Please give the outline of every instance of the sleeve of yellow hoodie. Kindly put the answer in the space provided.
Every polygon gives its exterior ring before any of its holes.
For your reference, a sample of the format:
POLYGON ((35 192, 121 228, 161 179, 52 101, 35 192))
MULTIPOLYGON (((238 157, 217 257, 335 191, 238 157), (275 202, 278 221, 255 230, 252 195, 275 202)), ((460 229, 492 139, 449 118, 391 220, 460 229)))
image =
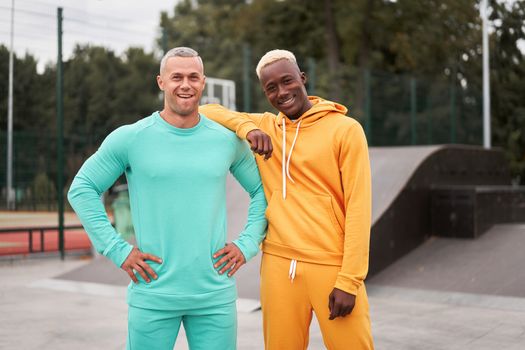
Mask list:
POLYGON ((199 106, 199 112, 203 114, 208 118, 218 123, 236 133, 238 137, 245 140, 248 133, 253 130, 258 129, 262 118, 263 114, 251 113, 238 112, 230 110, 219 104, 208 104, 199 106))
POLYGON ((363 283, 368 271, 370 238, 371 214, 371 176, 368 149, 365 134, 360 124, 356 123, 350 126, 343 136, 339 161, 339 166, 342 178, 344 198, 346 204, 344 250, 342 266, 334 287, 356 296, 359 288, 363 283))

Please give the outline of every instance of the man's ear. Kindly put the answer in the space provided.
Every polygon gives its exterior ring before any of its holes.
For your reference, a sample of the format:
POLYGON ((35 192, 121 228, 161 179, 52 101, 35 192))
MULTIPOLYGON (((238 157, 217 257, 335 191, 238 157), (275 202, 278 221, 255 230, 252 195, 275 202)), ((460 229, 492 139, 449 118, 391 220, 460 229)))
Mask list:
POLYGON ((300 74, 301 80, 304 85, 306 85, 307 81, 307 77, 305 72, 300 72, 300 74))
POLYGON ((156 79, 160 90, 163 91, 164 91, 163 83, 162 79, 160 75, 157 75, 156 79))

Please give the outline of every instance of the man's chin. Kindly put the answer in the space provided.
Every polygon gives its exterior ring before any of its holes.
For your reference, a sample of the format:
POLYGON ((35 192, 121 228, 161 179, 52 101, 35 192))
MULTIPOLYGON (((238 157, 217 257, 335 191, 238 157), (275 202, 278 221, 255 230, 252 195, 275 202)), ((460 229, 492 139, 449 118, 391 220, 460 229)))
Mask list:
POLYGON ((198 110, 198 103, 183 103, 185 104, 180 104, 176 106, 174 110, 178 114, 182 116, 189 116, 195 114, 198 110))
POLYGON ((184 117, 188 117, 193 115, 199 110, 196 108, 192 109, 176 109, 175 112, 180 116, 184 117))
POLYGON ((294 108, 296 107, 295 106, 288 108, 284 108, 278 109, 279 111, 288 117, 295 117, 298 112, 298 108, 294 108))

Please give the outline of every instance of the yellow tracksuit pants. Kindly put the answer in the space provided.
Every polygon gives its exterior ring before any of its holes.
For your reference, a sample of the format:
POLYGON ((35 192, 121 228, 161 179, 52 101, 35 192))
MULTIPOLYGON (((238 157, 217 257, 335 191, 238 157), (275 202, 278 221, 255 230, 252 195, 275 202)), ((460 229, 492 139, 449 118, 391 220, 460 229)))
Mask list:
POLYGON ((351 314, 343 318, 339 317, 333 320, 329 320, 329 295, 333 289, 340 267, 327 265, 315 264, 298 261, 295 267, 295 274, 293 280, 290 276, 292 260, 268 254, 263 254, 261 269, 261 299, 265 348, 269 350, 302 350, 307 349, 309 338, 309 328, 312 318, 312 310, 318 321, 326 348, 330 350, 358 350, 373 349, 368 302, 365 286, 359 288, 354 308, 351 314))

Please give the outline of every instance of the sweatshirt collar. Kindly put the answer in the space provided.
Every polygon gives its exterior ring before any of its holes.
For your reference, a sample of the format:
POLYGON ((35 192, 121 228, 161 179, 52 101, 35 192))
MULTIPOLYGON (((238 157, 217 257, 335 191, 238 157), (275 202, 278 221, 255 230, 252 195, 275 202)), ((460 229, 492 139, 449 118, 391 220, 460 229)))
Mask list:
POLYGON ((279 112, 275 122, 282 127, 282 121, 284 117, 286 125, 294 125, 301 121, 301 128, 307 127, 313 124, 326 115, 331 112, 335 112, 343 114, 347 114, 347 108, 341 104, 327 100, 321 98, 316 96, 308 96, 308 99, 312 102, 312 107, 308 110, 302 115, 298 118, 294 120, 289 119, 281 112, 279 112))
POLYGON ((159 111, 158 111, 154 113, 154 117, 156 121, 160 126, 169 131, 176 134, 181 135, 192 135, 204 125, 205 121, 205 116, 199 113, 199 122, 194 126, 190 128, 179 128, 172 125, 162 118, 159 111))

